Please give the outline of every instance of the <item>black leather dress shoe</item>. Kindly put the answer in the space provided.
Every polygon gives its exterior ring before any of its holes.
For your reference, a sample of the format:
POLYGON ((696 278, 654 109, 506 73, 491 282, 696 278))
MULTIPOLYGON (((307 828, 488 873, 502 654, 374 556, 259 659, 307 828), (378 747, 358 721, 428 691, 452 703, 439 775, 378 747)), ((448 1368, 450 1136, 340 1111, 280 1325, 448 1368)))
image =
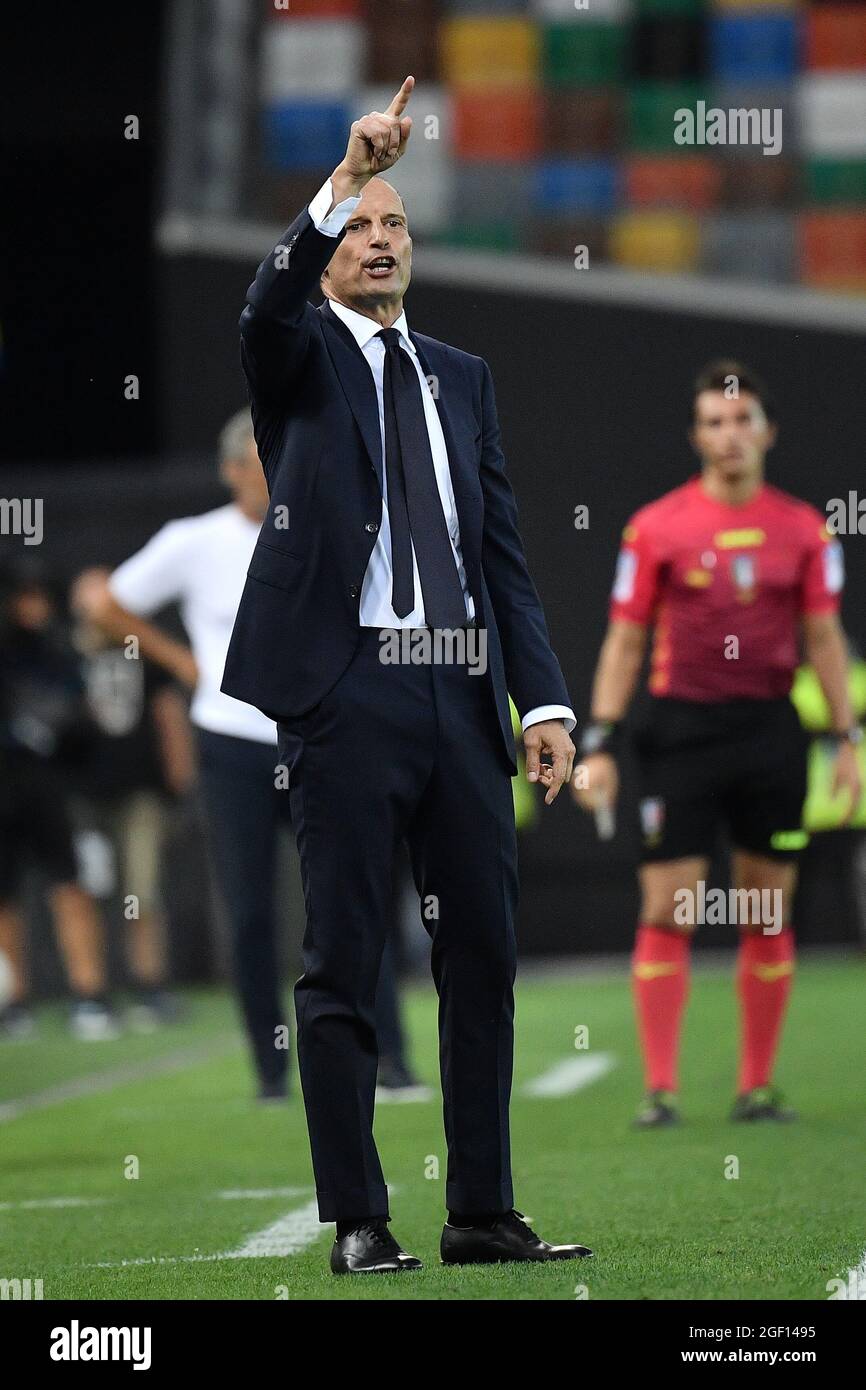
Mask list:
POLYGON ((392 1273, 423 1268, 422 1262, 402 1249, 391 1234, 386 1222, 372 1221, 335 1240, 330 1257, 330 1266, 333 1274, 358 1273, 392 1273))
POLYGON ((495 1219, 490 1226, 462 1228, 446 1223, 443 1230, 440 1247, 442 1262, 446 1264, 478 1264, 508 1261, 539 1262, 566 1260, 592 1256, 592 1250, 580 1244, 552 1245, 542 1240, 532 1231, 519 1212, 512 1210, 495 1219))

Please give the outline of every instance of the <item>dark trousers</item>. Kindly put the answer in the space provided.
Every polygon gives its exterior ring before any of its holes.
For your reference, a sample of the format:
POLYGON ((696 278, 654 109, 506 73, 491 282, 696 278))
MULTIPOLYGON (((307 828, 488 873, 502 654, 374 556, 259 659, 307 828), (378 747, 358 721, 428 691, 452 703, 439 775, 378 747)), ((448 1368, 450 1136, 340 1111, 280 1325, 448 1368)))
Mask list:
POLYGON ((432 968, 439 999, 440 1062, 448 1159, 446 1203, 454 1211, 498 1210, 512 1206, 508 1112, 512 1073, 517 853, 511 785, 488 675, 473 675, 465 665, 385 665, 380 662, 379 629, 362 629, 356 655, 336 685, 309 714, 280 723, 280 753, 290 770, 290 802, 300 855, 307 914, 303 975, 295 989, 299 1061, 321 1220, 326 1221, 387 1214, 389 1200, 372 1132, 377 1056, 374 1005, 380 961, 389 921, 395 853, 401 838, 408 846, 425 926, 432 937, 432 968))
POLYGON ((280 993, 280 975, 276 937, 275 894, 279 826, 291 824, 287 795, 275 788, 276 742, 272 745, 198 729, 200 782, 215 876, 227 908, 231 937, 232 963, 236 987, 258 1077, 263 1083, 283 1080, 288 1066, 288 1050, 276 1046, 276 1030, 286 1024, 280 993))

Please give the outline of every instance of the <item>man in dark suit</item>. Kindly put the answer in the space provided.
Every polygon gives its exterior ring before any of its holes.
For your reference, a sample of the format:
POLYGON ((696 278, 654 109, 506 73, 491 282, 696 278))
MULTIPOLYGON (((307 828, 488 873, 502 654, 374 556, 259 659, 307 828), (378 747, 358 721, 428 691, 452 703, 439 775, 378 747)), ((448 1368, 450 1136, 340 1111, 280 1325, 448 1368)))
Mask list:
POLYGON ((271 505, 254 552, 227 660, 222 690, 271 714, 279 726, 306 896, 305 972, 296 988, 299 1057, 321 1220, 338 1223, 330 1266, 336 1272, 400 1271, 421 1267, 390 1235, 388 1197, 372 1132, 377 1057, 373 1002, 387 924, 394 848, 405 838, 428 932, 439 999, 440 1057, 448 1163, 442 1257, 449 1264, 573 1258, 591 1253, 581 1245, 552 1246, 538 1238, 513 1209, 509 1145, 517 863, 510 777, 516 773, 508 691, 522 716, 529 779, 544 784, 549 804, 572 772, 574 715, 521 546, 514 498, 505 474, 491 376, 483 360, 408 330, 402 300, 410 278, 412 244, 401 198, 379 175, 401 158, 409 139, 411 76, 386 110, 353 123, 343 162, 259 268, 241 317, 242 357, 271 505), (317 312, 307 301, 317 283, 327 298, 317 312))

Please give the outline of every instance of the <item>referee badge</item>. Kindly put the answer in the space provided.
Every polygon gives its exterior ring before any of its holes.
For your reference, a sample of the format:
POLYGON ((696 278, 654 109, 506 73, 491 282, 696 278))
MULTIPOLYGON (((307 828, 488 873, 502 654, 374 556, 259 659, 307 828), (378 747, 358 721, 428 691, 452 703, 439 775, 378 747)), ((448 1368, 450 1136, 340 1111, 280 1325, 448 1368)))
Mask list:
POLYGON ((825 548, 823 554, 825 587, 830 594, 840 593, 844 585, 844 558, 841 543, 837 540, 832 540, 825 548))
POLYGON ((638 559, 636 552, 626 549, 622 549, 618 556, 612 596, 615 601, 623 603, 628 602, 633 598, 634 593, 638 559))
POLYGON ((740 554, 732 557, 731 564, 731 572, 738 599, 742 602, 752 602, 755 596, 756 578, 756 561, 754 556, 749 554, 740 554))
POLYGON ((648 797, 641 800, 639 804, 639 810, 645 846, 654 847, 660 843, 665 819, 665 803, 662 797, 648 797))

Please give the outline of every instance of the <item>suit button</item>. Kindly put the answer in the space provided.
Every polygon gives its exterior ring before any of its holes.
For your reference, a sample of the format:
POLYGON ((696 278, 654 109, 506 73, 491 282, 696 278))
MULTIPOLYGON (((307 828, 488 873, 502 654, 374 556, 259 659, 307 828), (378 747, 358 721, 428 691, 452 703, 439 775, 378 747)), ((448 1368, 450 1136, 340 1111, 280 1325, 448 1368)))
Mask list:
POLYGON ((352 585, 349 590, 349 593, 352 598, 354 598, 358 596, 360 592, 360 587, 356 585, 352 585))
POLYGON ((372 522, 367 522, 365 525, 365 530, 369 533, 374 534, 378 531, 379 527, 378 523, 372 522))

